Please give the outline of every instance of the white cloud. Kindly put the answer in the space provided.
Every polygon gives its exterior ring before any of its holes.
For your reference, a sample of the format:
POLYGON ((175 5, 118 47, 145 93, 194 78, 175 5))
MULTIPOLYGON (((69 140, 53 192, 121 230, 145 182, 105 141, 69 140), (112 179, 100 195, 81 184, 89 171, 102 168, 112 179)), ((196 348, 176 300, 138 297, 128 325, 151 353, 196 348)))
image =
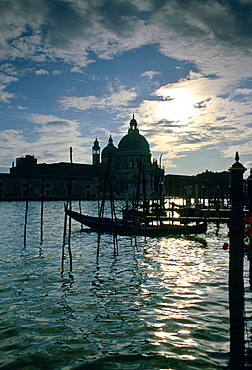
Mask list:
POLYGON ((40 70, 36 70, 35 73, 37 75, 49 75, 49 72, 47 70, 43 69, 38 69, 40 70))
POLYGON ((7 103, 11 102, 10 101, 10 99, 14 98, 15 94, 13 93, 12 93, 5 91, 6 86, 2 85, 0 85, 0 102, 7 103))
POLYGON ((93 95, 82 97, 62 97, 59 101, 61 108, 65 110, 70 109, 87 110, 92 108, 105 109, 109 108, 117 110, 122 108, 120 107, 126 107, 131 101, 135 99, 137 95, 135 91, 132 89, 127 90, 125 87, 121 87, 116 91, 112 90, 109 94, 104 95, 101 97, 91 96, 93 95))
POLYGON ((54 75, 59 75, 62 73, 58 70, 53 70, 52 73, 54 75))
POLYGON ((8 147, 13 146, 13 142, 19 140, 17 141, 22 141, 22 132, 19 130, 7 129, 9 130, 6 130, 0 131, 0 139, 1 147, 4 148, 8 147))
POLYGON ((27 0, 10 0, 9 4, 2 2, 0 8, 2 25, 0 41, 2 45, 2 57, 27 57, 38 61, 49 57, 52 61, 55 57, 62 58, 68 62, 74 62, 80 66, 85 66, 87 62, 87 50, 92 50, 103 58, 109 58, 119 52, 153 42, 160 43, 164 53, 172 52, 181 54, 181 46, 187 44, 187 51, 182 57, 187 59, 187 54, 193 56, 195 50, 203 47, 203 55, 206 49, 203 45, 212 50, 216 43, 233 47, 251 49, 251 34, 248 30, 251 25, 251 4, 238 3, 235 9, 228 3, 221 3, 217 1, 205 2, 198 0, 154 2, 150 0, 114 2, 113 6, 105 1, 81 2, 77 0, 66 2, 37 0, 35 4, 27 0))
POLYGON ((143 77, 148 77, 148 79, 151 79, 149 80, 153 79, 154 76, 157 75, 161 74, 161 72, 155 71, 146 71, 140 76, 143 77))
POLYGON ((1 158, 0 165, 8 167, 10 158, 14 160, 17 156, 24 155, 28 153, 38 158, 39 162, 45 162, 50 163, 61 160, 62 161, 69 161, 69 148, 73 146, 74 158, 75 162, 82 162, 90 163, 91 161, 90 149, 94 138, 86 137, 85 139, 80 133, 79 123, 75 121, 63 119, 53 115, 31 114, 27 118, 31 123, 35 124, 31 132, 31 136, 29 141, 25 136, 22 130, 6 130, 0 131, 0 140, 1 158))
POLYGON ((15 159, 17 155, 19 156, 21 155, 26 143, 22 134, 21 130, 18 130, 8 129, 6 130, 0 131, 0 147, 1 151, 0 166, 7 167, 7 168, 11 166, 11 162, 15 159))
POLYGON ((225 84, 225 79, 215 78, 209 78, 201 74, 190 73, 188 77, 176 83, 164 85, 155 91, 152 95, 169 97, 173 100, 162 101, 144 100, 139 107, 137 114, 139 122, 143 122, 146 124, 141 125, 141 133, 147 137, 152 144, 153 153, 163 153, 163 161, 165 165, 171 167, 171 158, 179 158, 183 153, 196 151, 202 148, 208 148, 212 147, 219 148, 220 152, 225 156, 233 156, 234 147, 247 154, 251 153, 251 145, 252 135, 250 132, 252 117, 248 112, 252 112, 252 103, 247 99, 240 101, 236 101, 235 98, 241 95, 250 97, 251 89, 243 89, 234 85, 230 92, 225 84))
POLYGON ((18 81, 18 78, 17 77, 2 73, 0 73, 0 79, 1 83, 3 83, 5 85, 12 84, 10 83, 14 82, 18 81))
MULTIPOLYGON (((236 11, 230 5, 214 1, 204 3, 198 0, 188 0, 187 2, 173 1, 154 2, 150 0, 118 2, 109 7, 105 1, 81 2, 74 0, 67 3, 54 1, 48 2, 41 0, 36 1, 36 6, 27 1, 11 0, 9 5, 2 3, 0 7, 2 23, 2 31, 0 40, 2 49, 1 56, 5 58, 29 58, 37 61, 62 59, 79 67, 84 67, 90 62, 88 53, 91 49, 101 58, 109 59, 118 53, 152 43, 160 44, 160 51, 166 55, 180 59, 195 61, 204 74, 211 73, 221 76, 227 76, 235 81, 241 72, 240 78, 245 77, 250 70, 251 32, 247 32, 252 23, 249 17, 251 13, 251 4, 238 3, 236 11), (238 58, 242 64, 237 65, 238 58), (232 75, 235 68, 236 74, 232 75)), ((81 72, 80 68, 72 71, 81 72)))
POLYGON ((84 72, 83 71, 80 67, 76 66, 72 68, 71 69, 70 71, 72 72, 79 73, 83 74, 84 72))

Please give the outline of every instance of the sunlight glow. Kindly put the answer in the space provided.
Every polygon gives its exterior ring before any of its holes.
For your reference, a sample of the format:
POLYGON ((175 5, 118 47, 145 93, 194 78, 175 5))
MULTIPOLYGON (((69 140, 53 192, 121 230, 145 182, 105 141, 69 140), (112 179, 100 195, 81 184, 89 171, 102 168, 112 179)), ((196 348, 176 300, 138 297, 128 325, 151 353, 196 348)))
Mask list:
POLYGON ((167 120, 176 122, 180 124, 187 124, 189 120, 193 117, 198 114, 199 110, 194 107, 197 102, 197 97, 192 94, 189 90, 184 88, 178 89, 170 89, 172 90, 167 89, 167 96, 169 96, 169 99, 163 101, 159 101, 156 105, 156 115, 159 120, 165 119, 167 120))

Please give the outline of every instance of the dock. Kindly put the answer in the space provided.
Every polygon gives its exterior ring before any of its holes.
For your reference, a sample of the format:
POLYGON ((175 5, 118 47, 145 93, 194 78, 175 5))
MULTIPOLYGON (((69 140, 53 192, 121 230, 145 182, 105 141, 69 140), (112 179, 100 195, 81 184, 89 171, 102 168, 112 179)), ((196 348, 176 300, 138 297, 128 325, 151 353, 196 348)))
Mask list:
POLYGON ((194 216, 189 217, 185 216, 175 217, 163 216, 159 216, 154 218, 153 216, 146 216, 146 220, 149 220, 150 222, 154 220, 164 221, 179 222, 183 224, 188 223, 195 222, 197 223, 207 221, 207 222, 220 223, 229 223, 230 217, 212 216, 210 217, 194 216))

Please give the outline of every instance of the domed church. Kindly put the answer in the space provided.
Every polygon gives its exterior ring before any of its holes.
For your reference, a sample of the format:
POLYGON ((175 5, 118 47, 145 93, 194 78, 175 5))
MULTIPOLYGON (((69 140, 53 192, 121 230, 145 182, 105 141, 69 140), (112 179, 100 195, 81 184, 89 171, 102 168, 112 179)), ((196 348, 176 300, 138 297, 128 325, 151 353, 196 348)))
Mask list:
POLYGON ((53 163, 49 164, 43 163, 37 163, 37 159, 32 155, 27 155, 24 157, 16 158, 16 166, 12 162, 12 167, 9 174, 0 174, 0 200, 19 200, 26 199, 29 195, 29 199, 40 200, 42 195, 49 200, 69 199, 70 180, 72 181, 71 190, 71 199, 94 199, 102 195, 104 182, 105 184, 107 169, 109 166, 109 176, 113 189, 114 195, 122 199, 129 198, 149 200, 161 200, 164 172, 158 164, 156 160, 152 160, 150 150, 149 144, 145 137, 140 134, 137 122, 133 116, 129 124, 128 132, 120 141, 117 148, 114 144, 111 136, 110 136, 106 147, 101 151, 98 140, 95 140, 92 147, 92 164, 65 162, 53 163))
POLYGON ((93 158, 93 164, 107 164, 110 158, 111 178, 113 182, 114 191, 118 196, 123 198, 136 196, 137 189, 140 189, 140 194, 145 190, 146 197, 150 199, 158 197, 159 188, 163 181, 164 174, 164 170, 160 168, 155 160, 151 161, 151 154, 149 144, 145 137, 139 133, 138 125, 134 115, 130 122, 128 132, 120 141, 117 149, 114 145, 111 135, 108 141, 108 145, 101 151, 101 163, 100 160, 100 149, 98 140, 96 139, 92 148, 93 158))

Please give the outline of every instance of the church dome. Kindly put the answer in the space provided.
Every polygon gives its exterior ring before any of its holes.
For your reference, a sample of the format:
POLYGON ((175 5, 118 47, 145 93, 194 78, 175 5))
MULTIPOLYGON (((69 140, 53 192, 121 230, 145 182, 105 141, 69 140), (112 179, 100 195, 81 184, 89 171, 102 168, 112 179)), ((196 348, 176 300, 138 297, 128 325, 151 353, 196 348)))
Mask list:
POLYGON ((118 150, 119 152, 124 151, 132 151, 144 152, 149 154, 150 152, 149 144, 148 143, 144 136, 140 135, 137 126, 137 122, 134 118, 133 114, 133 118, 130 122, 130 127, 128 131, 128 134, 123 137, 120 141, 118 145, 118 150))
POLYGON ((135 131, 131 132, 130 132, 122 138, 118 145, 118 149, 119 151, 126 150, 133 150, 148 151, 149 153, 149 145, 147 141, 142 135, 137 132, 133 132, 135 131))
POLYGON ((116 156, 118 149, 114 146, 112 136, 111 138, 111 134, 110 137, 108 141, 108 145, 103 149, 101 154, 102 160, 103 161, 105 159, 109 159, 109 157, 113 158, 116 157, 116 156))

